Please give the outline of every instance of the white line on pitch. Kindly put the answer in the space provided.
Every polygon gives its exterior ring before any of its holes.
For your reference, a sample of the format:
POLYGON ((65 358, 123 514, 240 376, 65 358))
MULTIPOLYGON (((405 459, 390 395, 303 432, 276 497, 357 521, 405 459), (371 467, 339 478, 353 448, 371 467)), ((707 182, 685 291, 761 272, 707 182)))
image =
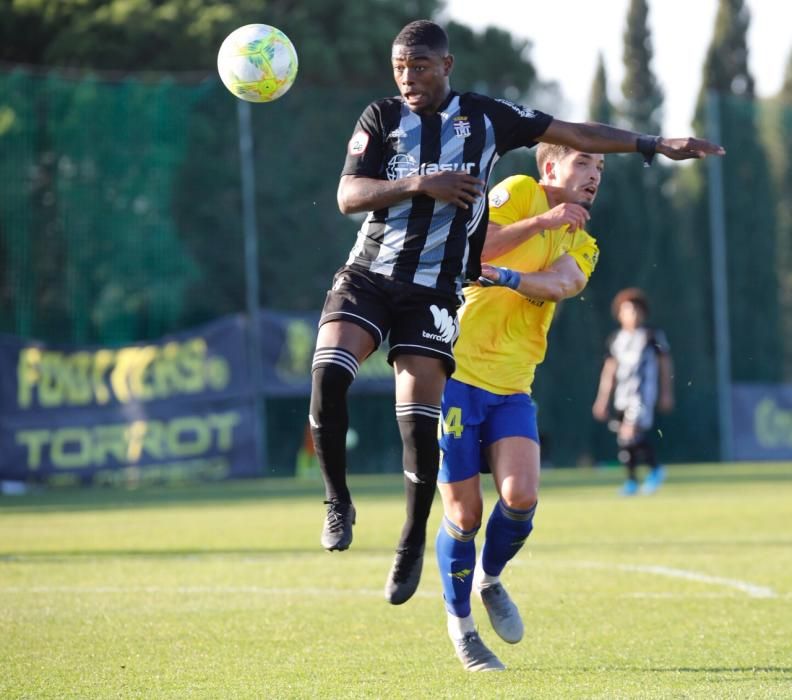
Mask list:
POLYGON ((618 564, 609 564, 598 562, 573 562, 571 566, 582 568, 605 569, 614 569, 628 572, 645 573, 694 581, 701 583, 726 587, 735 589, 755 598, 775 598, 779 595, 771 588, 735 579, 713 576, 698 572, 658 565, 618 564))

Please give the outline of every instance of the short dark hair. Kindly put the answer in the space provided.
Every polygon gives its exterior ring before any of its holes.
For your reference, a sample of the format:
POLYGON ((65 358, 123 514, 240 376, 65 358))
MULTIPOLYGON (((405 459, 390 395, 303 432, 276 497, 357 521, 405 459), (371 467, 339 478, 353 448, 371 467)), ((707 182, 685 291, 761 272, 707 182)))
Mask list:
POLYGON ((408 46, 413 46, 424 45, 435 51, 443 52, 447 52, 449 47, 448 37, 444 29, 434 22, 427 20, 416 20, 406 25, 399 33, 393 41, 393 45, 408 46))
POLYGON ((648 300, 644 291, 636 287, 631 287, 622 290, 615 295, 611 305, 611 311, 614 318, 618 318, 618 313, 622 304, 626 302, 630 302, 640 310, 645 318, 649 315, 649 307, 648 300))
POLYGON ((536 153, 536 158, 540 179, 545 175, 544 168, 546 163, 550 161, 556 161, 560 160, 573 150, 570 146, 543 142, 539 144, 536 153))

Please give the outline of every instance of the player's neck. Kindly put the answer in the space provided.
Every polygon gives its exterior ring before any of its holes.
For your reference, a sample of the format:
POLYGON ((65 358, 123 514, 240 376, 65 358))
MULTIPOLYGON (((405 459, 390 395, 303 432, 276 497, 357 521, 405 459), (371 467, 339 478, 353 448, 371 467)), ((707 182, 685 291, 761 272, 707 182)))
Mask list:
POLYGON ((544 182, 540 182, 541 186, 544 191, 548 201, 549 207, 552 208, 562 203, 573 201, 568 191, 564 188, 553 185, 544 182))

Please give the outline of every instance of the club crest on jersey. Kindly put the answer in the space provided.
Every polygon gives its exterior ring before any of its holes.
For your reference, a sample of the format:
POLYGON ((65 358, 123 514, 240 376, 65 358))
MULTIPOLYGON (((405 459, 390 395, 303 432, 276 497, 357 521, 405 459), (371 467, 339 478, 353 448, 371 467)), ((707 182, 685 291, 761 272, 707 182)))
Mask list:
POLYGON ((350 156, 357 156, 362 155, 365 151, 369 141, 369 135, 363 130, 356 132, 350 140, 348 146, 348 152, 350 156))
POLYGON ((534 118, 536 114, 535 110, 527 108, 523 106, 502 98, 498 98, 496 101, 501 103, 509 107, 516 112, 523 118, 534 118))
POLYGON ((456 136, 463 139, 469 137, 471 134, 471 127, 469 119, 464 116, 457 116, 453 118, 453 127, 456 136))
POLYGON ((440 172, 455 172, 460 171, 472 174, 476 167, 476 164, 471 162, 465 163, 418 163, 412 155, 403 153, 399 153, 391 157, 386 168, 386 172, 388 179, 392 181, 409 176, 432 174, 440 172))
POLYGON ((490 207, 499 208, 509 200, 510 196, 509 191, 504 188, 496 188, 490 192, 489 199, 490 207))

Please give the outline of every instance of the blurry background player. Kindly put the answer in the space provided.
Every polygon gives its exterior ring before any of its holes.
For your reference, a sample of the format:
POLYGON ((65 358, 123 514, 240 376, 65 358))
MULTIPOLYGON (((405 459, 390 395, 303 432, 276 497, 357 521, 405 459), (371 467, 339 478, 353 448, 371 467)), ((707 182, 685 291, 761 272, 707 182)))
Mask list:
POLYGON ((723 153, 722 147, 694 138, 670 139, 639 134, 596 123, 568 123, 502 99, 451 91, 449 79, 453 64, 445 31, 432 21, 420 20, 403 27, 391 46, 391 67, 400 95, 370 103, 359 119, 350 142, 337 194, 341 213, 368 213, 346 264, 336 274, 323 308, 312 369, 310 425, 325 484, 326 515, 320 543, 329 551, 349 548, 356 515, 346 480, 347 393, 361 363, 387 338, 390 344, 388 359, 395 366, 396 416, 403 444, 403 465, 407 515, 385 588, 385 596, 393 605, 405 602, 414 593, 420 579, 428 518, 435 489, 439 459, 436 430, 445 378, 454 371, 453 345, 457 330, 456 311, 466 271, 474 280, 480 271, 479 254, 487 224, 487 201, 483 193, 497 157, 513 149, 533 146, 538 141, 564 144, 589 152, 640 152, 648 162, 657 152, 677 161, 723 153))
POLYGON ((599 259, 596 241, 582 228, 589 219, 588 209, 596 197, 604 165, 604 157, 544 143, 536 151, 541 184, 526 175, 512 176, 492 189, 490 196, 490 224, 481 259, 493 263, 482 267, 482 286, 465 289, 466 302, 460 311, 460 337, 455 348, 458 368, 445 387, 442 404, 441 465, 438 482, 445 513, 435 544, 447 613, 447 628, 457 654, 467 671, 503 670, 503 664, 484 643, 475 628, 469 599, 475 586, 497 635, 509 643, 518 643, 523 637, 523 621, 499 578, 508 561, 516 555, 532 530, 539 488, 540 452, 535 406, 530 394, 536 368, 545 358, 548 332, 558 301, 576 295, 584 288, 599 259), (499 497, 490 515, 480 561, 476 564, 475 537, 482 523, 483 505, 479 472, 491 470, 499 497))
POLYGON ((592 409, 595 418, 603 422, 609 418, 610 400, 612 396, 615 415, 609 426, 616 432, 619 461, 626 466, 627 478, 622 488, 622 494, 633 495, 638 491, 637 468, 638 464, 648 464, 650 472, 640 489, 645 493, 653 493, 664 480, 664 468, 659 465, 651 441, 650 432, 654 422, 655 408, 662 412, 669 412, 673 407, 672 363, 669 346, 663 331, 645 325, 649 311, 647 298, 641 289, 629 288, 618 292, 612 303, 612 313, 622 327, 607 340, 607 354, 602 368, 597 396, 592 409))

